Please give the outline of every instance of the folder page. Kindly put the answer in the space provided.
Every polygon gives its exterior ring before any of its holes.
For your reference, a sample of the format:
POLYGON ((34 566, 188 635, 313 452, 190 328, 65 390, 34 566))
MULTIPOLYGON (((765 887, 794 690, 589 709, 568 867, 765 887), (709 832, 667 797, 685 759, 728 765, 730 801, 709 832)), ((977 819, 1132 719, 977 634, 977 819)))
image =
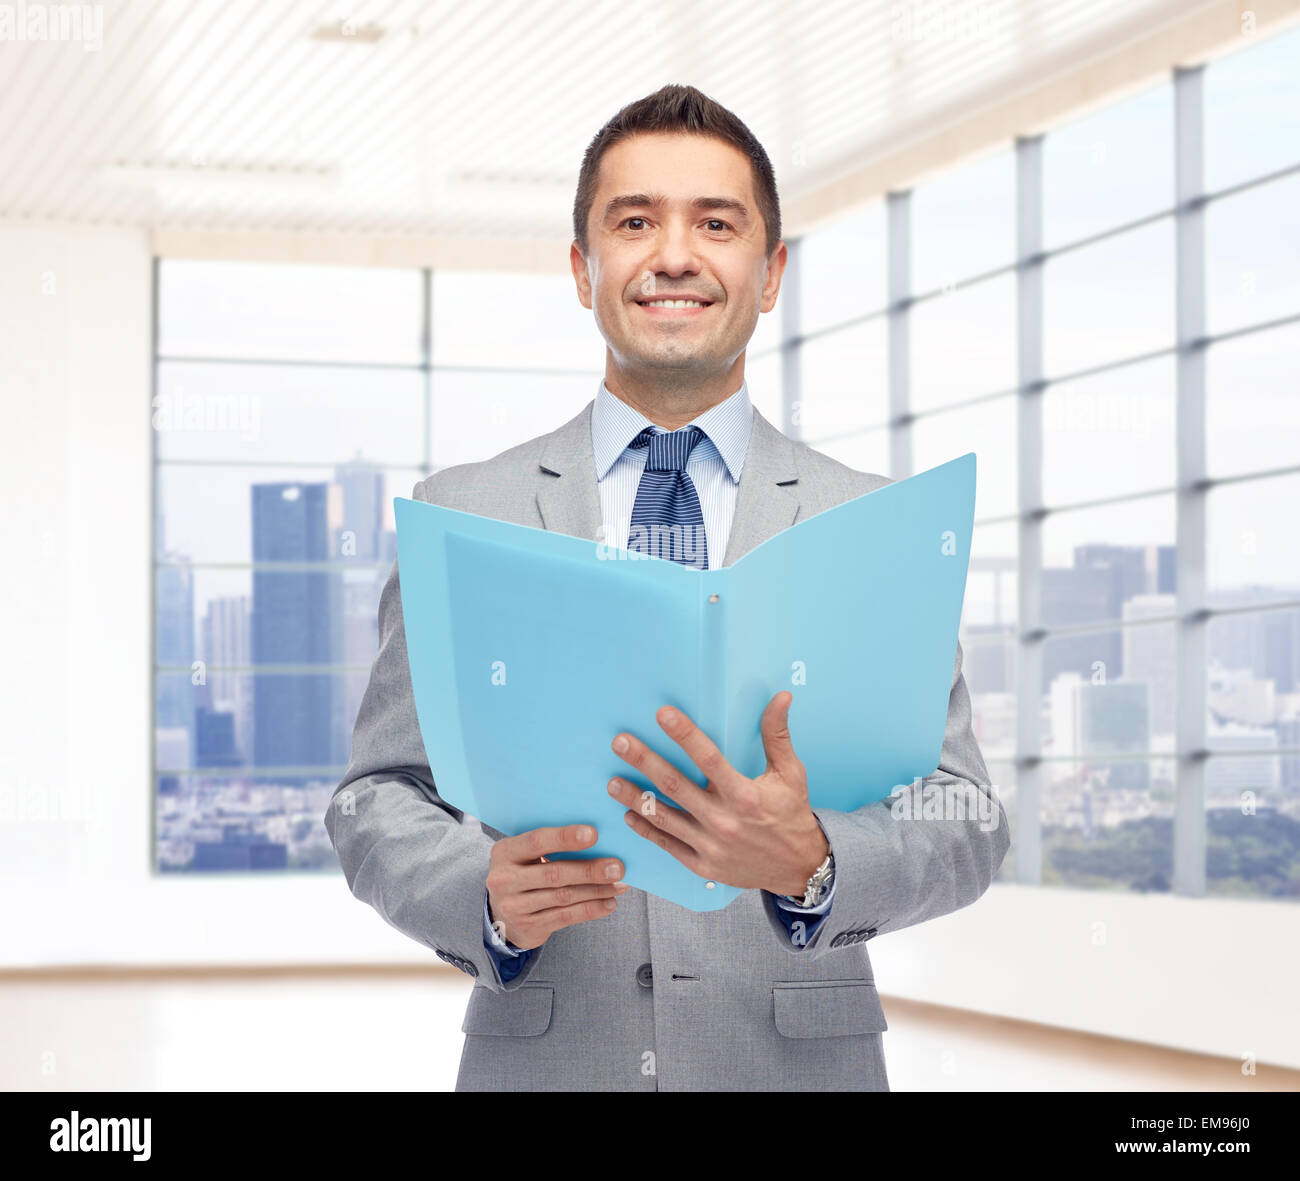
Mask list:
POLYGON ((673 806, 610 749, 615 734, 627 730, 683 770, 683 753, 655 722, 657 709, 670 704, 694 718, 720 717, 720 692, 711 711, 701 684, 699 580, 713 574, 563 534, 516 525, 403 498, 395 498, 403 618, 417 715, 435 785, 442 800, 510 836, 540 826, 590 823, 598 832, 597 844, 575 856, 621 858, 628 883, 697 909, 720 909, 741 891, 717 883, 711 888, 659 847, 632 832, 605 786, 615 774, 654 794, 653 807, 673 806))
POLYGON ((591 823, 600 833, 595 847, 575 856, 617 856, 625 862, 627 883, 696 911, 722 909, 742 891, 720 882, 709 884, 628 827, 605 785, 616 774, 654 796, 653 807, 674 807, 609 748, 615 733, 630 731, 698 784, 702 774, 654 720, 657 709, 670 704, 693 718, 741 773, 756 777, 766 766, 757 719, 775 692, 794 692, 790 723, 795 751, 808 768, 812 805, 851 810, 887 796, 894 786, 935 770, 942 745, 973 520, 975 456, 971 453, 798 522, 757 546, 730 567, 701 571, 591 541, 402 498, 395 502, 403 617, 417 715, 436 788, 445 802, 508 835, 545 825, 591 823))
POLYGON ((805 765, 813 805, 848 812, 889 795, 895 787, 936 771, 942 747, 968 564, 973 520, 975 456, 972 452, 917 476, 893 483, 803 520, 755 547, 730 568, 726 655, 728 760, 745 775, 755 778, 767 765, 757 720, 771 696, 784 689, 793 693, 788 723, 795 752, 805 765))

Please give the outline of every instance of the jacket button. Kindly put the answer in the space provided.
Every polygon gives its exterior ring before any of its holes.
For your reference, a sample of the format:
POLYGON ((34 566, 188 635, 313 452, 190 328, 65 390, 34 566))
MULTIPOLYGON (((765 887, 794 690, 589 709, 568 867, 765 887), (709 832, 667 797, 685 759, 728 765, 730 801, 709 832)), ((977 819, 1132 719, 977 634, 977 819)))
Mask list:
POLYGON ((644 963, 637 968, 635 973, 637 982, 640 986, 647 988, 651 988, 653 979, 652 966, 648 963, 644 963))

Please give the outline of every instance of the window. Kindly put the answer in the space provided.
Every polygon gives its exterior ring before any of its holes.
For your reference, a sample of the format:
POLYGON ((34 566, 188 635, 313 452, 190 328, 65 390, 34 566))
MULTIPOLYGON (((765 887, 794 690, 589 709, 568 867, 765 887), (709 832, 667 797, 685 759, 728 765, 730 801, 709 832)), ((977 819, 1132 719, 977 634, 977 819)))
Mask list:
POLYGON ((1007 391, 1016 385, 1015 284, 1008 273, 918 301, 910 311, 911 367, 911 403, 918 412, 978 396, 1007 391))
POLYGON ((852 326, 821 334, 803 342, 798 355, 801 398, 796 424, 805 438, 821 439, 859 433, 869 428, 882 426, 888 418, 888 401, 886 383, 886 334, 884 321, 877 317, 852 326))
POLYGON ((321 818, 350 756, 350 736, 377 649, 377 604, 397 551, 392 503, 437 467, 484 458, 550 428, 587 404, 599 379, 600 337, 573 295, 572 278, 334 267, 164 260, 157 263, 157 329, 153 418, 155 446, 155 864, 161 872, 338 870, 321 818))
POLYGON ((1300 560, 1287 540, 1300 506, 1300 428, 1295 407, 1297 345, 1300 337, 1296 204, 1300 193, 1300 36, 1294 30, 1212 63, 1203 70, 1206 184, 1205 229, 1207 347, 1199 352, 1206 418, 1202 520, 1207 604, 1205 749, 1206 890, 1226 896, 1300 897, 1294 867, 1300 859, 1300 727, 1294 706, 1300 683, 1300 560))
POLYGON ((1215 334, 1269 320, 1294 316, 1300 309, 1300 171, 1212 202, 1207 208, 1207 273, 1208 325, 1215 334))
POLYGON ((1174 205, 1174 118, 1172 85, 1165 83, 1058 128, 1045 139, 1043 147, 1043 196, 1044 246, 1051 249, 1092 236, 1157 213, 1168 212, 1174 205))
POLYGON ((1054 379, 1076 374, 1091 368, 1170 348, 1174 341, 1175 322, 1174 283, 1174 220, 1167 217, 1086 246, 1048 257, 1043 271, 1044 361, 1046 374, 1054 379))
MULTIPOLYGON (((782 301, 759 319, 745 369, 755 406, 815 448, 857 468, 899 478, 975 450, 979 496, 960 637, 976 735, 1013 830, 1001 880, 1079 888, 1300 900, 1300 563, 1292 537, 1300 500, 1300 420, 1295 393, 1300 340, 1300 31, 1246 48, 861 208, 792 242, 782 301), (1174 178, 1178 136, 1204 146, 1205 176, 1174 178)), ((484 458, 578 413, 600 377, 603 342, 565 275, 495 275, 164 261, 159 267, 156 391, 156 608, 157 863, 164 870, 306 868, 336 865, 319 820, 348 755, 348 739, 375 651, 377 598, 394 556, 391 500, 436 467, 484 458)))
POLYGON ((876 201, 854 213, 800 239, 800 265, 798 270, 800 327, 802 334, 815 333, 882 310, 886 303, 886 228, 884 202, 876 201))
POLYGON ((854 466, 902 477, 974 449, 979 460, 976 523, 960 636, 976 734, 1014 832, 1000 879, 1082 888, 1300 899, 1300 558, 1292 541, 1300 500, 1300 421, 1295 394, 1300 341, 1300 89, 1300 33, 1288 32, 1118 101, 891 197, 882 220, 874 209, 806 236, 796 254, 804 307, 820 289, 840 291, 863 264, 881 268, 872 290, 886 286, 890 257, 911 257, 909 281, 890 291, 874 337, 865 306, 856 338, 806 318, 793 342, 808 443, 854 466), (1176 136, 1200 138, 1206 177, 1175 191, 1176 136), (1183 689, 1191 675, 1205 677, 1204 718, 1190 716, 1203 698, 1183 689), (1204 798, 1200 833, 1186 831, 1204 798), (1179 283, 1189 318, 1178 323, 1179 283), (883 224, 884 243, 863 228, 883 224))
POLYGON ((1255 38, 1255 43, 1208 66, 1204 75, 1204 107, 1206 187, 1210 192, 1255 180, 1273 172, 1295 169, 1300 152, 1300 29, 1294 29, 1266 39, 1255 38))
POLYGON ((911 195, 912 244, 911 291, 918 295, 949 288, 960 281, 1009 265, 1015 258, 1015 158, 1008 148, 975 160, 917 187, 911 195))

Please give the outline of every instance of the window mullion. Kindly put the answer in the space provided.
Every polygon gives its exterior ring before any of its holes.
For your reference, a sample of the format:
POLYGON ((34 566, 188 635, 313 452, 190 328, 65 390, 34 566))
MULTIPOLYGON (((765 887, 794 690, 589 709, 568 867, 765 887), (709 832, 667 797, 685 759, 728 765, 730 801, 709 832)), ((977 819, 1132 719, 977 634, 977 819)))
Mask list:
POLYGON ((782 283, 782 309, 780 350, 782 377, 782 430, 789 438, 803 441, 801 372, 802 336, 801 282, 802 260, 801 239, 787 243, 787 261, 782 283))
POLYGON ((433 423, 432 390, 433 325, 432 288, 432 268, 424 267, 421 272, 422 319, 421 328, 421 360, 423 372, 423 437, 424 453, 423 472, 426 477, 433 472, 433 423))
POLYGON ((1042 136, 1020 138, 1016 141, 1017 357, 1019 391, 1017 401, 1018 559, 1017 565, 1019 614, 1017 677, 1017 790, 1016 879, 1023 884, 1042 883, 1042 757, 1041 713, 1043 654, 1042 569, 1042 439, 1043 331, 1042 136))
POLYGON ((1176 321, 1176 609, 1177 613, 1175 726, 1177 761, 1173 849, 1174 893, 1201 897, 1206 891, 1206 795, 1205 791, 1207 618, 1204 613, 1206 578, 1206 508, 1205 363, 1206 300, 1205 281, 1203 67, 1174 70, 1175 133, 1176 321))
POLYGON ((887 202, 888 381, 889 457, 891 477, 899 481, 913 474, 912 435, 910 416, 910 352, 911 244, 911 191, 889 192, 887 202))

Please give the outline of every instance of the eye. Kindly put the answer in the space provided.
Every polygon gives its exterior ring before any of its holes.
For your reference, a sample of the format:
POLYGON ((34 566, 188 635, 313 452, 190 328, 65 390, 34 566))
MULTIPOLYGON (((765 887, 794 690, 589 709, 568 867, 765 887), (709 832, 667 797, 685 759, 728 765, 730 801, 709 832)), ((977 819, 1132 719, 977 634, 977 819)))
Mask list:
POLYGON ((711 219, 705 224, 711 225, 715 224, 726 229, 732 228, 729 224, 719 219, 711 219))
POLYGON ((634 216, 626 219, 620 224, 626 225, 630 222, 643 222, 646 220, 643 218, 634 216))

